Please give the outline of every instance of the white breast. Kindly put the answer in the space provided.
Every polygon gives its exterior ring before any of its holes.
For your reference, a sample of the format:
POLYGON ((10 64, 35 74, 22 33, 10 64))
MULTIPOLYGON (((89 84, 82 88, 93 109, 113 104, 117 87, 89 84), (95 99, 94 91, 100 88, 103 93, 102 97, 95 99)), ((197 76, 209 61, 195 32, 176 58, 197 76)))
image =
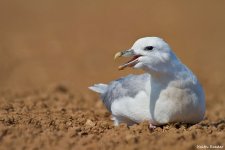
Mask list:
POLYGON ((181 122, 192 123, 196 123, 202 120, 204 116, 205 108, 204 98, 204 94, 201 89, 195 89, 197 88, 201 88, 201 87, 197 85, 198 86, 192 86, 184 88, 180 88, 169 86, 165 89, 161 91, 159 96, 157 100, 154 104, 154 106, 151 105, 152 103, 150 102, 150 106, 151 106, 150 110, 151 114, 153 117, 153 124, 165 124, 171 122, 181 122))

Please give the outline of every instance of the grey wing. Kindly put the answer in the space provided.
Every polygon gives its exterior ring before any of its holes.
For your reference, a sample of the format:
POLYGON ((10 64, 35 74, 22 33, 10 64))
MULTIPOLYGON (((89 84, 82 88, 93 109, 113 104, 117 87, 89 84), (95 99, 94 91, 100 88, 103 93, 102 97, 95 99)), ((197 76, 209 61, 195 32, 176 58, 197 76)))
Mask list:
POLYGON ((139 91, 146 91, 146 84, 150 79, 150 75, 148 74, 144 74, 140 75, 129 75, 127 76, 111 82, 108 86, 107 91, 101 95, 103 102, 109 111, 111 112, 111 104, 116 100, 123 97, 135 97, 139 91))

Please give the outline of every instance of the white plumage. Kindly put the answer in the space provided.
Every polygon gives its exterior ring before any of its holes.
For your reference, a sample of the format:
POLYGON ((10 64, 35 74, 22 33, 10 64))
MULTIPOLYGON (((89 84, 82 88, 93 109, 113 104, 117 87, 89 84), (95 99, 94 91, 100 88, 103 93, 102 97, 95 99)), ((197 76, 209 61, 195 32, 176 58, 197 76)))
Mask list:
POLYGON ((119 69, 123 69, 127 67, 132 67, 138 69, 142 69, 146 71, 146 73, 141 75, 130 75, 111 82, 110 84, 97 84, 89 88, 101 94, 101 97, 106 107, 112 114, 115 126, 121 123, 126 123, 129 125, 147 120, 149 121, 150 125, 160 125, 173 122, 198 123, 204 118, 205 108, 205 101, 204 92, 200 84, 194 74, 183 64, 180 61, 173 52, 167 43, 160 38, 156 37, 148 37, 139 39, 135 42, 131 49, 117 53, 114 58, 123 56, 126 57, 134 56, 130 61, 119 67, 119 69))

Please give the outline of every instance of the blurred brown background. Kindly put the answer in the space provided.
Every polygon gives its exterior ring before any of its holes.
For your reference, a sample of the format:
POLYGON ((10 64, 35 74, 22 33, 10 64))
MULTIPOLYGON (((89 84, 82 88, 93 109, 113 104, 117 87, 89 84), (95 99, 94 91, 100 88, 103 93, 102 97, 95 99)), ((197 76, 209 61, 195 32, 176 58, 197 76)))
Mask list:
POLYGON ((123 149, 186 149, 197 150, 196 145, 224 145, 225 117, 225 92, 225 12, 225 0, 168 0, 116 0, 112 1, 98 0, 0 0, 0 149, 82 149, 123 149), (107 82, 132 73, 141 73, 142 71, 127 69, 123 71, 118 71, 117 66, 126 60, 122 59, 115 62, 113 58, 115 52, 130 48, 135 40, 145 36, 158 36, 164 38, 170 45, 181 60, 197 75, 205 90, 206 96, 206 112, 205 119, 200 123, 190 127, 177 124, 168 126, 160 127, 153 131, 149 131, 147 122, 127 128, 126 126, 113 127, 110 115, 94 92, 90 92, 87 87, 95 83, 107 82), (22 94, 18 94, 16 90, 22 90, 22 94))
POLYGON ((217 88, 222 91, 221 87, 224 82, 225 76, 225 50, 224 46, 225 24, 225 0, 216 0, 180 1, 182 0, 162 1, 147 0, 137 1, 130 0, 122 1, 86 0, 80 1, 64 0, 41 0, 37 1, 31 0, 15 0, 11 1, 5 0, 0 0, 0 88, 23 89, 37 88, 51 84, 60 83, 67 84, 75 90, 85 92, 88 86, 97 82, 107 82, 127 74, 140 72, 129 69, 121 72, 117 71, 118 64, 124 61, 114 62, 113 57, 115 52, 129 48, 137 38, 148 36, 158 36, 164 38, 170 45, 183 62, 195 72, 207 91, 213 88, 217 88))

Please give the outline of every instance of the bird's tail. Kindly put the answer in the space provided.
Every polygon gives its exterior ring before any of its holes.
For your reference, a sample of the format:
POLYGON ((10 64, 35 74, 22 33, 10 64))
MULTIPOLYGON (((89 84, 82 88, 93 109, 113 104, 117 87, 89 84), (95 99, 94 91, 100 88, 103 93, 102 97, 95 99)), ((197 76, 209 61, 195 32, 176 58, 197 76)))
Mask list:
POLYGON ((90 90, 91 88, 91 90, 96 92, 99 93, 103 94, 104 93, 107 91, 108 85, 107 84, 103 84, 99 83, 101 84, 96 84, 92 86, 89 87, 90 90))

